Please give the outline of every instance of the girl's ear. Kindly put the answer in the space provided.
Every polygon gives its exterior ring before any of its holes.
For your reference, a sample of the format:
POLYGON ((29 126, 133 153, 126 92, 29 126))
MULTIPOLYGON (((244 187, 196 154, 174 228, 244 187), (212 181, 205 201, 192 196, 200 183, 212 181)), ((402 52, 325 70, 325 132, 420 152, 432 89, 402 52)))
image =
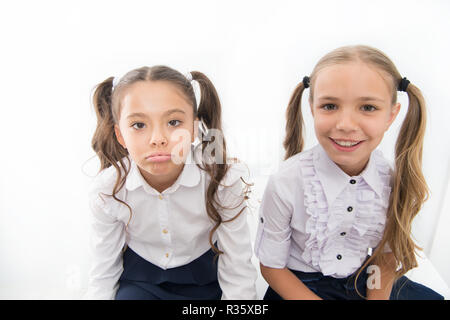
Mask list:
POLYGON ((391 110, 388 121, 386 125, 386 131, 387 131, 397 116, 400 110, 401 106, 401 104, 400 103, 396 103, 391 109, 391 110))
POLYGON ((114 129, 117 140, 124 149, 127 149, 125 143, 125 142, 122 135, 121 134, 120 130, 117 124, 115 124, 114 127, 114 129))

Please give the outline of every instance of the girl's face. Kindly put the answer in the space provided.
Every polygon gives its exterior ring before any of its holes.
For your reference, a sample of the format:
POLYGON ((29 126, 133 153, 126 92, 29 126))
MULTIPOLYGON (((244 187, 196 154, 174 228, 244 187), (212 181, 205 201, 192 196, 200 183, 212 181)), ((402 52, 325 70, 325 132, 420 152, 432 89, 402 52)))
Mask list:
POLYGON ((126 89, 122 98, 119 122, 115 127, 116 136, 120 144, 127 149, 131 157, 140 169, 141 173, 148 183, 153 186, 155 183, 161 185, 168 181, 173 183, 180 173, 194 137, 194 127, 193 108, 179 89, 168 81, 138 81, 126 89))
POLYGON ((371 153, 380 143, 384 134, 396 117, 400 109, 400 103, 392 105, 392 93, 388 83, 388 77, 381 71, 362 62, 343 63, 326 67, 318 72, 314 85, 313 100, 310 105, 314 120, 316 136, 319 142, 333 161, 345 172, 351 176, 360 174, 366 166, 371 153))

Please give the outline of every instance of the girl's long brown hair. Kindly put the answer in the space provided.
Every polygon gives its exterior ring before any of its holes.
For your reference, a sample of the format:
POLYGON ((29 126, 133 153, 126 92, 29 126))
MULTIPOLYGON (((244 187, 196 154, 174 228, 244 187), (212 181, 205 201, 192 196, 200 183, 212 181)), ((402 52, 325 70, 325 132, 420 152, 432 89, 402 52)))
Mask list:
MULTIPOLYGON (((397 279, 413 268, 417 267, 415 252, 422 249, 414 243, 411 234, 412 222, 429 196, 429 191, 422 170, 422 153, 426 122, 426 113, 425 102, 420 90, 414 85, 410 83, 406 90, 409 100, 408 109, 397 139, 395 149, 395 167, 388 208, 385 228, 382 239, 372 254, 360 268, 355 279, 355 284, 362 270, 370 264, 385 263, 384 246, 389 245, 395 258, 396 267, 395 278, 397 279)), ((310 91, 309 102, 312 103, 314 94, 314 82, 319 71, 330 65, 361 61, 375 67, 384 72, 392 91, 392 106, 397 102, 397 89, 402 77, 393 63, 384 53, 377 49, 367 46, 360 45, 342 47, 334 50, 326 55, 318 62, 310 76, 310 91)), ((287 121, 286 128, 286 136, 284 141, 285 155, 286 159, 302 151, 303 147, 303 123, 301 111, 301 100, 304 89, 303 83, 299 82, 290 99, 286 114, 287 121)))
MULTIPOLYGON (((114 199, 127 206, 130 212, 130 216, 127 226, 132 216, 132 209, 127 203, 116 197, 117 192, 124 186, 130 167, 130 161, 127 150, 121 146, 115 135, 114 126, 119 120, 121 99, 125 90, 131 85, 139 81, 167 81, 179 88, 193 108, 194 119, 197 117, 204 122, 208 129, 222 130, 222 114, 220 101, 216 89, 206 75, 197 71, 191 72, 192 80, 196 80, 200 86, 201 99, 198 107, 193 87, 190 81, 181 73, 166 66, 155 66, 153 67, 142 67, 131 71, 124 75, 113 89, 113 76, 107 79, 96 86, 93 97, 93 103, 97 118, 97 126, 92 141, 92 147, 100 160, 100 171, 114 165, 117 174, 117 178, 111 195, 114 199), (125 165, 125 158, 129 165, 125 165)), ((222 159, 211 164, 205 162, 202 156, 202 165, 196 164, 199 168, 206 171, 211 178, 205 196, 207 214, 215 223, 209 235, 209 243, 216 254, 224 253, 213 244, 213 234, 222 222, 234 221, 246 207, 242 208, 239 213, 229 220, 223 221, 216 207, 224 208, 218 200, 216 194, 220 183, 229 169, 229 164, 227 164, 226 145, 224 137, 220 146, 215 140, 215 152, 220 152, 216 148, 221 148, 222 159)), ((203 157, 207 145, 214 140, 204 141, 196 147, 202 148, 203 157)), ((246 197, 241 199, 244 201, 246 197)))

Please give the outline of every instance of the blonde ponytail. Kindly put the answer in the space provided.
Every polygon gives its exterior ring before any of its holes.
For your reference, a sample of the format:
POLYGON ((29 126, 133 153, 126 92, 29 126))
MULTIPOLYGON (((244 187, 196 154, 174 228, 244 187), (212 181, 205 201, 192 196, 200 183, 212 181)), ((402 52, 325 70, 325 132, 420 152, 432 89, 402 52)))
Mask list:
POLYGON ((304 146, 303 135, 303 129, 304 123, 302 114, 301 105, 302 96, 305 86, 303 82, 300 82, 296 87, 293 92, 290 99, 286 113, 286 126, 285 130, 286 134, 283 144, 285 151, 285 155, 284 159, 287 159, 296 154, 301 152, 304 146))

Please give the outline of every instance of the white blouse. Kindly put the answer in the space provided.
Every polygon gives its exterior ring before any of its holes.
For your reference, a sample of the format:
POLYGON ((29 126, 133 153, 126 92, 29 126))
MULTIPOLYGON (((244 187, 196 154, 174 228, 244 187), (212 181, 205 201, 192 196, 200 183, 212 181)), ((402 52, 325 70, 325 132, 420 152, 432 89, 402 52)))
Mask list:
MULTIPOLYGON (((172 186, 160 193, 153 188, 145 181, 135 163, 131 161, 131 168, 124 187, 117 193, 116 197, 126 202, 132 209, 132 217, 126 232, 125 227, 130 217, 128 208, 111 197, 102 197, 99 193, 111 194, 117 177, 115 168, 111 167, 101 172, 94 181, 90 193, 90 204, 92 215, 92 230, 91 243, 92 263, 86 299, 114 299, 118 286, 118 282, 123 270, 122 250, 125 244, 146 260, 163 269, 173 268, 188 264, 199 257, 211 248, 209 242, 209 233, 214 223, 207 215, 205 203, 205 192, 211 177, 193 162, 191 152, 178 179, 172 186)), ((251 264, 252 251, 250 234, 247 222, 247 208, 232 222, 223 222, 213 235, 213 242, 217 241, 217 247, 224 252, 218 260, 218 280, 223 293, 221 299, 256 299, 256 268, 251 264)), ((233 217, 245 206, 246 202, 236 207, 243 199, 243 189, 240 177, 245 177, 247 171, 242 164, 233 164, 220 184, 231 187, 218 186, 217 196, 222 205, 234 209, 218 209, 223 221, 233 217)))
MULTIPOLYGON (((283 162, 278 172, 270 177, 264 193, 260 209, 260 219, 255 246, 256 255, 264 266, 275 268, 288 268, 304 272, 320 272, 325 275, 343 279, 355 272, 362 264, 366 258, 369 250, 377 247, 383 234, 391 189, 390 185, 392 170, 379 149, 372 152, 368 164, 360 175, 351 177, 341 170, 328 156, 322 146, 319 144, 310 149, 295 155, 283 162)), ((387 245, 384 252, 391 251, 387 245)))

